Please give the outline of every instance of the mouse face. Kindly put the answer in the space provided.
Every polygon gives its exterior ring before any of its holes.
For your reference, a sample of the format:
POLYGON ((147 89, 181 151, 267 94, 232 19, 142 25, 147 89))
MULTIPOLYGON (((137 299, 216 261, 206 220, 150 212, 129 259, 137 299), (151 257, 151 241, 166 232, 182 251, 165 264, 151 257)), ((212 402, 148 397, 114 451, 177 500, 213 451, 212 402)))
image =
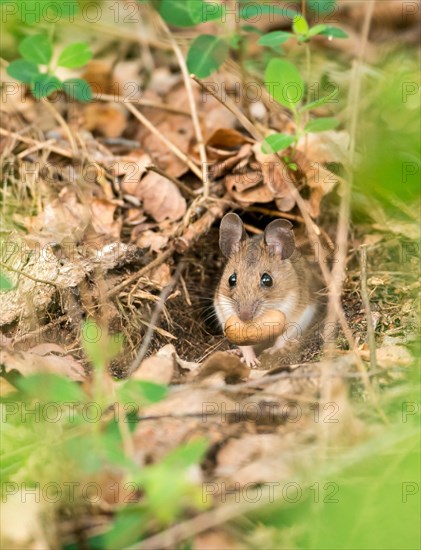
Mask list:
POLYGON ((291 224, 286 220, 276 220, 268 225, 263 236, 247 238, 240 218, 235 214, 228 214, 222 219, 220 231, 220 248, 228 260, 219 284, 215 299, 215 306, 219 318, 222 324, 233 314, 238 315, 241 321, 250 321, 269 310, 288 310, 296 303, 299 291, 299 279, 291 257, 296 248, 291 224))

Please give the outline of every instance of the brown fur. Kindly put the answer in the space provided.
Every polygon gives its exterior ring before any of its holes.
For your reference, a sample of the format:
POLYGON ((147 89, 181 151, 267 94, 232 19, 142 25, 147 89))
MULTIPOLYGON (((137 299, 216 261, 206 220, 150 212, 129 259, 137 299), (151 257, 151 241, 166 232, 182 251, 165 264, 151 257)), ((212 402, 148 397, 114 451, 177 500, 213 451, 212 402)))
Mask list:
POLYGON ((229 316, 235 314, 243 321, 252 320, 269 310, 279 310, 285 314, 287 324, 283 334, 274 342, 268 342, 255 347, 253 351, 258 355, 264 350, 281 355, 291 355, 291 350, 297 350, 316 321, 319 307, 316 292, 320 287, 319 270, 312 269, 295 245, 291 224, 285 220, 278 220, 268 225, 264 235, 248 239, 245 233, 240 218, 234 214, 228 214, 221 223, 220 236, 221 250, 229 257, 216 292, 214 302, 219 321, 223 326, 229 316), (262 286, 260 279, 264 272, 272 276, 273 286, 269 288, 262 286), (237 277, 236 286, 230 287, 229 278, 234 272, 237 277))

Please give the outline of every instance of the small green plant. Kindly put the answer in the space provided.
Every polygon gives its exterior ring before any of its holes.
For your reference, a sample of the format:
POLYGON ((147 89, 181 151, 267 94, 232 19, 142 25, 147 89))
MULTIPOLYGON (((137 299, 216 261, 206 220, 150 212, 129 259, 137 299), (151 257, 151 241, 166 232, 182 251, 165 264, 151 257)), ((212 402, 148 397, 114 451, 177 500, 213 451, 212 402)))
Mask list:
MULTIPOLYGON (((81 343, 92 369, 91 381, 81 385, 61 375, 48 372, 40 372, 12 380, 16 390, 2 397, 0 402, 3 408, 1 450, 0 448, 3 505, 7 506, 9 498, 21 483, 33 488, 54 485, 58 490, 57 507, 63 506, 77 514, 80 505, 83 513, 90 501, 82 487, 93 486, 100 495, 110 490, 115 499, 115 516, 102 533, 89 541, 89 547, 108 548, 121 548, 135 543, 158 526, 165 527, 181 517, 187 508, 201 509, 207 505, 202 502, 200 485, 191 481, 191 469, 198 466, 209 444, 202 438, 195 438, 169 452, 161 461, 141 468, 133 455, 134 444, 132 433, 142 418, 138 416, 146 405, 160 401, 168 395, 168 387, 148 381, 130 379, 121 381, 113 380, 108 372, 109 362, 121 351, 122 341, 120 335, 112 336, 90 319, 81 328, 81 343)), ((72 543, 65 548, 74 548, 72 543)))
MULTIPOLYGON (((236 22, 250 20, 254 14, 249 12, 251 8, 255 10, 255 15, 279 15, 291 17, 292 23, 292 32, 275 31, 264 34, 257 28, 248 24, 238 24, 235 32, 220 36, 201 34, 193 40, 187 53, 187 65, 190 72, 201 78, 205 78, 217 70, 229 56, 231 50, 238 50, 242 59, 248 39, 258 34, 258 44, 269 49, 265 58, 265 85, 274 100, 291 111, 296 125, 295 135, 277 133, 267 136, 262 145, 263 152, 268 154, 281 152, 291 146, 295 149, 300 138, 307 133, 320 132, 336 128, 340 122, 332 117, 308 120, 310 111, 335 99, 337 90, 321 98, 310 101, 309 83, 311 64, 309 41, 317 35, 324 35, 333 38, 347 38, 347 34, 340 28, 321 23, 310 27, 305 17, 294 10, 264 3, 263 4, 241 1, 236 4, 236 22), (283 53, 281 46, 289 40, 294 40, 299 44, 304 44, 306 53, 307 77, 307 87, 297 67, 292 63, 281 57, 283 53)), ((187 27, 211 20, 222 20, 228 16, 222 4, 209 3, 204 0, 156 0, 152 3, 166 22, 176 26, 187 27)), ((307 3, 311 11, 321 14, 327 7, 322 3, 312 0, 307 3)), ((293 171, 297 166, 287 157, 286 160, 293 171)), ((330 7, 336 3, 330 2, 330 7)))
POLYGON ((38 99, 47 97, 56 91, 61 90, 71 97, 79 101, 89 101, 92 97, 92 92, 88 82, 79 78, 72 78, 62 81, 54 74, 57 67, 61 67, 73 69, 83 67, 93 56, 87 44, 83 42, 70 44, 64 48, 58 57, 57 62, 53 64, 53 45, 49 38, 42 34, 27 36, 19 45, 19 52, 22 57, 11 62, 7 68, 7 73, 12 77, 30 86, 32 94, 38 99))
POLYGON ((11 282, 7 276, 5 276, 0 270, 0 292, 6 292, 13 289, 14 287, 13 283, 11 282))
POLYGON ((313 133, 320 132, 336 128, 340 122, 335 118, 329 117, 313 119, 309 121, 303 126, 304 115, 309 111, 330 101, 336 94, 336 89, 333 93, 308 103, 303 102, 304 94, 305 90, 304 81, 295 65, 283 59, 279 59, 273 58, 269 63, 266 69, 265 76, 265 85, 271 95, 277 103, 287 108, 292 112, 296 124, 297 132, 293 135, 275 133, 266 137, 262 145, 262 149, 264 153, 276 153, 298 142, 301 137, 306 133, 313 133))

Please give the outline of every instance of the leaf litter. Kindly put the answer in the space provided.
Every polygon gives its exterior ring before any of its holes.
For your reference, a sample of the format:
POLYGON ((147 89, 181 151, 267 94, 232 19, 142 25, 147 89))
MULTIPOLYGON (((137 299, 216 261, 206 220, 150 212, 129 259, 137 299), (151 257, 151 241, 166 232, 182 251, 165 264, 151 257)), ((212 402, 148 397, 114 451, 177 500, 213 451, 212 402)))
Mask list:
MULTIPOLYGON (((169 284, 181 251, 188 263, 181 282, 167 300, 159 327, 151 341, 151 350, 131 379, 166 385, 170 391, 164 400, 144 407, 133 435, 134 459, 139 466, 157 463, 182 443, 206 435, 209 452, 198 475, 202 481, 217 482, 218 492, 275 481, 291 481, 299 470, 310 466, 320 431, 315 424, 312 406, 322 399, 323 364, 319 360, 319 349, 309 349, 299 364, 277 373, 272 370, 250 371, 229 348, 212 321, 206 320, 213 291, 222 268, 215 225, 229 207, 244 213, 247 222, 259 229, 268 218, 247 208, 256 204, 285 215, 297 207, 285 179, 306 193, 306 207, 311 218, 319 220, 322 200, 334 192, 343 180, 329 165, 345 163, 349 137, 345 132, 329 131, 297 143, 297 171, 292 173, 278 156, 262 154, 260 143, 245 133, 233 115, 211 96, 202 101, 198 87, 194 86, 195 100, 198 106, 215 190, 214 202, 200 202, 202 183, 159 139, 129 116, 121 104, 97 102, 78 108, 78 152, 73 151, 66 131, 62 131, 50 110, 35 111, 33 102, 5 106, 9 114, 1 144, 10 165, 19 168, 29 180, 18 182, 12 173, 5 198, 12 205, 16 196, 20 198, 5 245, 2 249, 2 262, 14 270, 7 273, 15 286, 9 293, 1 293, 2 361, 6 375, 15 372, 24 377, 37 372, 57 373, 79 382, 89 380, 89 371, 81 350, 69 343, 77 335, 79 319, 103 309, 106 295, 118 287, 116 313, 109 315, 110 330, 126 334, 126 349, 112 364, 113 374, 121 377, 141 344, 160 292, 169 284), (21 158, 21 153, 30 145, 10 135, 42 120, 42 130, 28 134, 37 142, 55 136, 53 144, 69 154, 64 157, 46 146, 21 158), (30 185, 28 174, 32 164, 57 164, 58 158, 64 165, 52 181, 40 174, 37 189, 30 185), (62 332, 56 341, 50 341, 49 325, 58 320, 62 332), (72 322, 62 304, 69 303, 71 293, 78 323, 72 322), (20 333, 42 326, 35 338, 20 339, 20 333), (88 177, 83 165, 93 160, 95 178, 88 177), (173 182, 179 177, 194 195, 188 194, 173 182), (103 138, 121 138, 119 143, 103 145, 103 138), (166 176, 148 169, 154 163, 166 176), (153 265, 162 253, 169 252, 164 260, 153 265), (136 148, 126 146, 125 139, 136 143, 136 148)), ((336 440, 346 448, 367 437, 368 428, 350 408, 346 376, 358 373, 351 354, 345 352, 332 360, 338 376, 331 385, 331 399, 340 404, 341 421, 336 440)), ((138 107, 160 132, 190 159, 200 160, 191 118, 185 114, 166 112, 150 105, 138 107)), ((406 347, 388 342, 397 326, 399 300, 392 300, 390 317, 379 322, 377 361, 385 380, 396 368, 410 365, 413 358, 406 347)), ((163 68, 156 74, 143 98, 183 112, 189 103, 181 80, 163 68)), ((362 359, 370 361, 357 281, 358 266, 354 261, 349 269, 345 300, 347 317, 354 321, 362 359)), ((237 548, 236 543, 222 529, 195 536, 195 548, 237 548)), ((85 79, 101 84, 102 93, 112 93, 113 78, 110 63, 91 63, 85 79)), ((373 227, 384 235, 392 233, 415 237, 414 224, 391 226, 383 219, 373 227)), ((369 285, 378 302, 388 299, 382 285, 374 278, 369 285)), ((274 117, 269 131, 294 130, 280 117, 274 117)), ((59 96, 54 109, 65 113, 65 103, 59 96)), ((43 539, 36 529, 25 538, 43 539)), ((331 222, 326 216, 325 229, 330 232, 331 222)), ((392 271, 392 260, 384 266, 392 271)), ((117 503, 110 498, 111 511, 117 503)), ((104 471, 107 482, 113 476, 104 471)), ((137 63, 130 70, 139 71, 137 63)))

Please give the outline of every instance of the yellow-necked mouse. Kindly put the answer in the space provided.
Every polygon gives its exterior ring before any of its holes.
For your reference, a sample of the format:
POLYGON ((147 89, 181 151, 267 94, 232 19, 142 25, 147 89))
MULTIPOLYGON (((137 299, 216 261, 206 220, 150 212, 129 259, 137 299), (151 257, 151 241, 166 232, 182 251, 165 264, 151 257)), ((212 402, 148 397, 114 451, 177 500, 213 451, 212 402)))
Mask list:
POLYGON ((238 316, 239 320, 247 323, 263 316, 268 312, 273 310, 282 312, 285 316, 286 323, 282 333, 272 340, 253 345, 239 346, 245 361, 250 367, 259 365, 258 355, 263 351, 271 353, 299 346, 305 335, 316 320, 318 311, 318 303, 315 291, 319 273, 313 272, 297 248, 291 223, 284 219, 278 219, 268 224, 263 235, 248 238, 240 217, 233 213, 228 213, 221 221, 219 242, 221 251, 228 260, 214 298, 214 306, 220 322, 223 328, 228 319, 234 315, 238 316))

